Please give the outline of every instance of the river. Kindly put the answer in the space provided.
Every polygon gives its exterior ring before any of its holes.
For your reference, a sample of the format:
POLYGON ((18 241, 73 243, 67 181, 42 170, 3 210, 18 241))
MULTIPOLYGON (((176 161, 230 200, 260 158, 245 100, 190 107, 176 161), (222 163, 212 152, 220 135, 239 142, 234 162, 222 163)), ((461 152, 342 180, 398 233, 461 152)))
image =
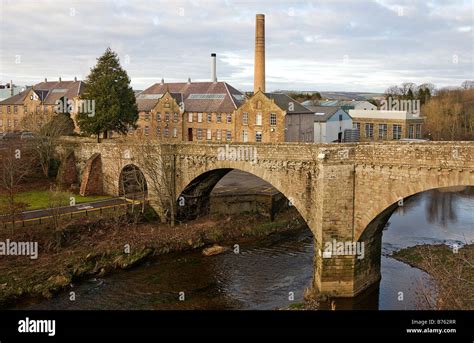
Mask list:
MULTIPOLYGON (((130 270, 118 272, 108 276, 85 281, 72 288, 76 295, 75 301, 71 301, 69 292, 64 292, 51 299, 17 306, 21 309, 232 309, 258 309, 265 310, 285 307, 303 300, 304 291, 311 283, 313 271, 313 240, 310 230, 274 235, 259 241, 241 244, 239 254, 231 252, 204 258, 199 251, 163 256, 130 270)), ((379 285, 374 287, 355 299, 343 299, 338 302, 338 308, 369 309, 416 309, 416 288, 430 277, 426 273, 389 257, 393 251, 416 244, 431 243, 461 244, 474 241, 474 187, 445 191, 433 190, 416 195, 406 200, 404 206, 397 209, 389 220, 383 234, 381 270, 382 279, 379 285), (401 290, 404 296, 402 301, 398 298, 401 290)))

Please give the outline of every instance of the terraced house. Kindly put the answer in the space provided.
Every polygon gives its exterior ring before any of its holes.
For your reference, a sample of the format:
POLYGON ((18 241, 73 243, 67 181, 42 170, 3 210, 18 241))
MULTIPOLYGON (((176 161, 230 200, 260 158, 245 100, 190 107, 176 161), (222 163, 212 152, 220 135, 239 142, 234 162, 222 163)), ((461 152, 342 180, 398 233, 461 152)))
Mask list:
MULTIPOLYGON (((84 89, 84 83, 76 79, 73 81, 49 81, 45 81, 28 88, 17 94, 0 102, 0 132, 14 132, 31 130, 31 128, 49 121, 56 112, 57 101, 78 100, 84 89)), ((73 120, 75 115, 75 106, 71 114, 73 120)))

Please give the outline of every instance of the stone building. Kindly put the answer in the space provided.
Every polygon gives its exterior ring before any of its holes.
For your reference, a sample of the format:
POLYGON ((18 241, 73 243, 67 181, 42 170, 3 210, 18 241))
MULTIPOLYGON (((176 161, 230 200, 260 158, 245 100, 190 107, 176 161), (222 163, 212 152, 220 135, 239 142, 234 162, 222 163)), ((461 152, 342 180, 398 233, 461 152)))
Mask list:
POLYGON ((136 131, 129 134, 148 136, 160 140, 185 141, 235 141, 235 111, 245 98, 243 94, 225 82, 198 82, 168 83, 163 81, 152 86, 137 95, 137 102, 139 113, 138 127, 136 131))
POLYGON ((255 142, 272 143, 289 141, 293 141, 291 137, 287 137, 287 115, 311 115, 312 112, 287 95, 282 93, 264 93, 259 90, 251 97, 244 102, 236 111, 236 139, 240 142, 255 142))
MULTIPOLYGON (((56 112, 57 101, 63 102, 68 100, 77 101, 84 90, 84 83, 76 79, 73 81, 49 81, 45 81, 28 88, 21 92, 0 102, 0 132, 12 132, 27 131, 44 123, 50 120, 56 112)), ((72 106, 71 116, 73 120, 78 107, 72 106)))
POLYGON ((362 110, 349 110, 349 114, 352 118, 353 122, 353 128, 359 130, 360 134, 360 141, 374 141, 389 140, 412 139, 421 139, 424 119, 418 115, 406 111, 362 110))

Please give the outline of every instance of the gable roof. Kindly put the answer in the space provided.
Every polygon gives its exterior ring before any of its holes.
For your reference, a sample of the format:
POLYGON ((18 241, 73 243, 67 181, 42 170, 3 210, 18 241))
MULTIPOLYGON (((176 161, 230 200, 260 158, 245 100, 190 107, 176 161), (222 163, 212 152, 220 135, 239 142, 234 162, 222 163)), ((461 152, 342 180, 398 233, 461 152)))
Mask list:
POLYGON ((288 114, 302 114, 312 112, 308 108, 304 106, 297 101, 290 97, 286 94, 282 93, 264 93, 269 99, 273 99, 275 104, 281 109, 285 111, 288 114), (290 110, 290 103, 293 103, 292 110, 290 110))
POLYGON ((337 112, 342 109, 338 106, 307 106, 314 114, 314 121, 317 122, 325 122, 329 119, 337 112))
POLYGON ((152 109, 163 95, 168 91, 179 104, 183 101, 186 112, 225 112, 230 113, 240 106, 244 99, 243 94, 225 82, 183 82, 181 83, 157 83, 137 95, 137 103, 139 111, 148 111, 152 109))
POLYGON ((26 98, 30 91, 33 90, 40 100, 47 105, 53 105, 64 96, 70 99, 80 95, 84 89, 84 81, 49 81, 47 82, 42 82, 30 87, 16 95, 15 95, 0 102, 0 105, 23 105, 26 98))

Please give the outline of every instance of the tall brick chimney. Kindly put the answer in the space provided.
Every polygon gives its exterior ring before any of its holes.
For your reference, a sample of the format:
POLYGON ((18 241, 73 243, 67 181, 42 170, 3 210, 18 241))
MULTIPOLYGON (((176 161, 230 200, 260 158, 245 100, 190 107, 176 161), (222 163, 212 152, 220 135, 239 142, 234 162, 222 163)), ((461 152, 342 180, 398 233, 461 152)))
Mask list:
POLYGON ((257 14, 256 17, 255 45, 254 85, 254 94, 259 90, 265 93, 265 18, 264 14, 257 14))

